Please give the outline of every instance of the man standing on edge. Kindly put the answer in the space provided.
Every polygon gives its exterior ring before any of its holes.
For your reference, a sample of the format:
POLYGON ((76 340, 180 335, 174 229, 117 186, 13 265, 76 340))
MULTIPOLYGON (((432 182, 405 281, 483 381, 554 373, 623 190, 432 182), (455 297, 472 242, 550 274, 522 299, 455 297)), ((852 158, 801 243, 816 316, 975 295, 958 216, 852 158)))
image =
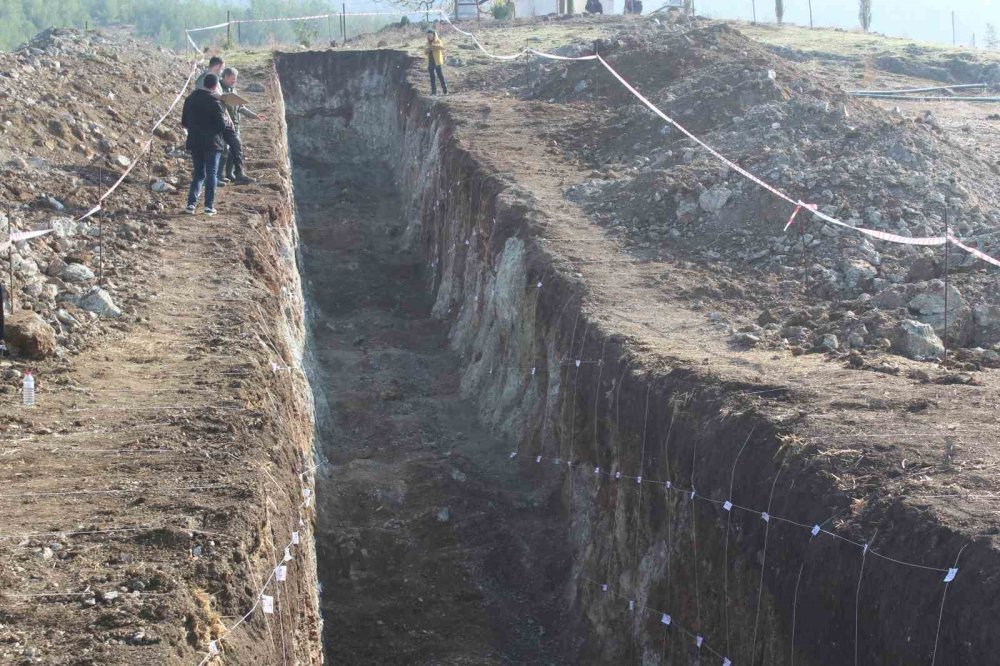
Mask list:
POLYGON ((428 59, 428 69, 430 77, 431 89, 432 95, 437 95, 435 75, 440 79, 442 90, 445 95, 448 94, 446 82, 443 76, 444 52, 444 43, 434 30, 427 30, 427 44, 425 48, 428 59))
POLYGON ((192 154, 193 170, 187 205, 187 213, 195 214, 197 200, 204 183, 205 187, 205 213, 210 216, 215 214, 214 201, 216 190, 216 177, 220 153, 226 146, 223 135, 227 130, 226 117, 222 102, 215 94, 219 84, 217 76, 209 72, 204 77, 204 88, 195 89, 186 99, 183 108, 181 125, 187 130, 186 149, 192 154))
POLYGON ((195 85, 195 89, 205 89, 205 80, 208 74, 212 74, 219 78, 224 67, 224 62, 222 58, 218 56, 212 56, 209 61, 208 68, 203 72, 199 76, 196 80, 195 85))
MULTIPOLYGON (((250 184, 256 180, 246 175, 244 169, 244 158, 240 133, 240 123, 243 116, 254 119, 267 120, 264 115, 256 113, 244 105, 237 105, 225 104, 226 111, 232 123, 236 140, 235 142, 227 141, 230 145, 228 154, 224 151, 221 156, 218 171, 218 179, 220 184, 226 180, 239 184, 250 184)), ((234 93, 238 77, 238 71, 234 68, 226 68, 222 70, 221 83, 221 94, 234 93)))

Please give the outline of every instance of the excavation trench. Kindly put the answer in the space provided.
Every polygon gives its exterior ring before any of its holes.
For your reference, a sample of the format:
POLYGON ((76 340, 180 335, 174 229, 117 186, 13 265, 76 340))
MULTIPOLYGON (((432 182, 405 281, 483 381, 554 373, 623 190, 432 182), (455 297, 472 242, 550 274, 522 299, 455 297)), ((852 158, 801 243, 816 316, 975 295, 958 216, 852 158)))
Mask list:
POLYGON ((569 541, 559 515, 554 484, 542 487, 523 477, 497 453, 507 448, 503 437, 481 421, 475 404, 461 395, 461 359, 448 345, 449 320, 432 315, 431 276, 407 223, 393 164, 350 124, 337 128, 343 114, 298 113, 296 87, 288 84, 285 76, 288 128, 310 340, 311 381, 317 405, 318 500, 317 541, 326 660, 336 664, 495 663, 573 663, 572 633, 565 631, 563 592, 569 572, 569 541))
MULTIPOLYGON (((326 656, 329 663, 720 663, 726 655, 736 664, 930 663, 940 602, 940 573, 863 560, 854 544, 837 538, 809 539, 808 525, 850 511, 850 500, 804 458, 779 458, 779 432, 767 416, 734 407, 731 396, 751 388, 679 369, 651 370, 630 354, 625 342, 580 308, 580 291, 531 240, 531 199, 487 169, 459 143, 448 109, 417 94, 407 80, 413 62, 401 52, 281 54, 275 60, 284 95, 310 335, 311 379, 317 406, 317 548, 326 656), (694 499, 691 492, 806 520, 806 528, 694 499), (648 479, 670 479, 685 492, 648 485, 648 479), (778 472, 784 483, 771 504, 778 472)), ((894 552, 919 551, 937 562, 954 555, 962 539, 900 508, 888 511, 880 542, 894 552)), ((975 618, 975 605, 958 601, 942 625, 939 663, 978 663, 996 637, 975 618)))

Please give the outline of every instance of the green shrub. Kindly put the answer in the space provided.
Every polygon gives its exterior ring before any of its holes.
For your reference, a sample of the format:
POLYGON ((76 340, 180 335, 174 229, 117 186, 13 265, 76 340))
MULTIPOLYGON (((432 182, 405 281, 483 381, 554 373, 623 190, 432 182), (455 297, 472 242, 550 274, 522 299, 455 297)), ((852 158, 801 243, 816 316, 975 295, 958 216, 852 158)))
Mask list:
POLYGON ((491 7, 491 13, 494 19, 500 21, 506 21, 512 19, 514 14, 514 4, 511 2, 494 2, 491 7))

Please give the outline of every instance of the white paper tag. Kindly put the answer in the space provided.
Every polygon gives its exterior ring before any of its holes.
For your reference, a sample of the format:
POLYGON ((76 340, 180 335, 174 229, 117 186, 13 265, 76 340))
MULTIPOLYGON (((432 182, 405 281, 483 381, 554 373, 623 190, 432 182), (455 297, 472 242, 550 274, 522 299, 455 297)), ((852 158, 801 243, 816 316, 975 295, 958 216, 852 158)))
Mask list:
POLYGON ((215 655, 219 654, 219 650, 217 642, 215 640, 211 640, 208 645, 208 649, 209 653, 215 655))
POLYGON ((576 367, 579 368, 581 364, 581 360, 580 359, 576 359, 575 362, 576 367))
POLYGON ((701 649, 703 642, 703 637, 699 635, 700 636, 696 636, 696 646, 701 649))
POLYGON ((821 530, 820 526, 818 525, 814 525, 811 531, 812 536, 818 536, 821 530))
POLYGON ((958 572, 958 568, 949 568, 949 569, 942 582, 948 583, 952 582, 955 578, 958 572))
POLYGON ((762 512, 761 517, 764 522, 769 522, 770 518, 770 517, 769 513, 765 511, 766 512, 762 512))
POLYGON ((540 455, 536 457, 536 463, 540 463, 542 458, 540 455))
POLYGON ((731 666, 732 664, 731 660, 727 658, 724 658, 722 665, 723 666, 731 666))
POLYGON ((532 367, 531 370, 531 374, 533 377, 536 373, 536 367, 532 367))
POLYGON ((287 546, 284 550, 284 552, 283 561, 287 562, 293 560, 292 556, 288 547, 287 546))
POLYGON ((620 479, 621 477, 621 472, 616 470, 615 479, 620 479))
POLYGON ((867 554, 867 552, 869 548, 869 544, 867 543, 865 543, 863 547, 863 554, 867 554))
POLYGON ((731 502, 727 500, 727 501, 724 502, 723 507, 727 512, 731 510, 733 506, 731 502))
POLYGON ((467 247, 470 243, 469 240, 465 240, 465 244, 467 247))
POLYGON ((665 483, 665 487, 668 489, 670 489, 672 488, 672 484, 670 481, 666 481, 665 483))
POLYGON ((667 614, 663 613, 661 617, 661 623, 667 626, 671 625, 671 616, 667 614))
POLYGON ((594 473, 595 475, 599 475, 600 473, 600 467, 595 467, 594 469, 594 473))
POLYGON ((510 453, 509 458, 512 459, 516 457, 517 453, 516 451, 510 453))
POLYGON ((690 498, 692 501, 695 497, 696 495, 696 491, 693 487, 690 493, 690 498))
POLYGON ((275 570, 275 580, 278 582, 285 582, 287 575, 287 567, 284 565, 279 565, 275 570))
POLYGON ((633 600, 629 600, 629 609, 630 611, 634 611, 635 605, 635 601, 633 600))
POLYGON ((607 592, 608 590, 608 584, 606 583, 604 584, 602 584, 602 590, 603 592, 607 592))
POLYGON ((542 288, 543 284, 540 280, 537 284, 537 288, 542 288))
POLYGON ((261 605, 263 612, 269 614, 273 614, 274 610, 274 597, 266 595, 261 595, 261 605))
POLYGON ((642 476, 641 475, 636 478, 636 480, 637 484, 641 484, 642 480, 642 476))
POLYGON ((300 533, 297 531, 293 531, 291 537, 292 544, 297 545, 300 543, 300 533))
POLYGON ((276 373, 278 370, 278 364, 275 362, 271 362, 271 364, 272 372, 276 373))

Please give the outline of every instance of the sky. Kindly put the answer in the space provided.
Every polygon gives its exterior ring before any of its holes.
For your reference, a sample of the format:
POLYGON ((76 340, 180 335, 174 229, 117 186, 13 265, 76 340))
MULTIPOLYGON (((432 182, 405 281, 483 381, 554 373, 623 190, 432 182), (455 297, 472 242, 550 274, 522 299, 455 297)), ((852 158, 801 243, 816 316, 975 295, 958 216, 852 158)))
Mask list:
MULTIPOLYGON (((880 0, 872 0, 873 31, 895 36, 930 42, 952 44, 951 14, 954 10, 958 45, 970 46, 974 32, 977 45, 982 48, 986 24, 991 22, 1000 32, 1000 0, 880 0)), ((860 25, 858 18, 858 4, 856 0, 812 0, 813 15, 816 26, 854 29, 860 25)), ((694 0, 697 14, 721 18, 752 18, 752 0, 694 0)), ((784 0, 786 22, 809 25, 809 0, 784 0)), ((758 20, 774 22, 774 0, 756 0, 758 20)), ((647 11, 659 6, 658 0, 646 0, 644 4, 647 11)))
MULTIPOLYGON (((893 36, 945 44, 952 44, 952 10, 955 14, 957 42, 963 46, 971 46, 974 32, 977 46, 983 47, 986 25, 991 22, 1000 33, 1000 0, 872 0, 873 12, 873 31, 893 36)), ((757 16, 762 21, 774 22, 774 0, 694 0, 696 12, 700 15, 717 18, 752 19, 752 2, 756 2, 757 16)), ((857 0, 811 0, 815 26, 854 29, 859 27, 857 0)), ((809 0, 785 0, 785 22, 809 25, 809 0)), ((391 11, 399 8, 390 0, 351 0, 347 3, 353 11, 391 11)), ((650 12, 658 7, 666 0, 644 0, 644 12, 650 12)))

